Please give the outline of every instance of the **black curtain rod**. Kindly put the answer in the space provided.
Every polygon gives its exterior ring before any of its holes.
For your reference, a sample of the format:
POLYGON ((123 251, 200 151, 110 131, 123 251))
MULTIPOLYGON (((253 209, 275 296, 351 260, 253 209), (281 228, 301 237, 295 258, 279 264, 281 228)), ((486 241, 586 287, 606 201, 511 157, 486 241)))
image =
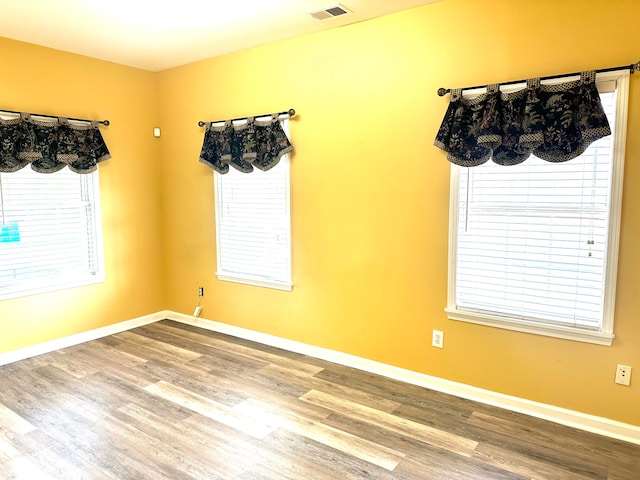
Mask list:
MULTIPOLYGON (((229 120, 225 119, 226 120, 218 120, 210 122, 199 121, 198 124, 199 127, 203 127, 208 123, 219 123, 229 121, 233 122, 238 121, 246 120, 250 117, 240 117, 229 120)), ((292 108, 287 111, 277 113, 278 117, 286 115, 290 118, 296 115, 296 111, 292 108)), ((264 114, 260 115, 255 115, 254 118, 264 117, 269 116, 274 114, 264 114)))
MULTIPOLYGON (((54 118, 56 119, 61 116, 56 116, 47 114, 31 113, 27 114, 30 115, 40 117, 54 118)), ((74 121, 86 122, 90 123, 94 121, 92 120, 84 119, 80 118, 66 117, 62 117, 74 121)), ((16 114, 21 115, 26 112, 23 112, 8 110, 1 109, 0 112, 16 114)), ((111 125, 110 124, 109 120, 103 120, 101 121, 97 121, 97 123, 107 126, 111 125)))
MULTIPOLYGON (((628 69, 632 75, 636 70, 640 70, 640 62, 637 63, 623 66, 600 69, 596 70, 596 73, 601 73, 628 69)), ((579 75, 583 72, 575 72, 542 77, 541 80, 548 80, 579 75)), ((521 79, 523 80, 518 80, 498 83, 500 85, 509 85, 521 83, 525 83, 528 79, 521 79)), ((439 96, 443 96, 451 92, 452 89, 439 88, 437 92, 439 96)), ((461 90, 469 90, 483 88, 485 88, 489 85, 478 85, 480 86, 465 87, 461 90)))

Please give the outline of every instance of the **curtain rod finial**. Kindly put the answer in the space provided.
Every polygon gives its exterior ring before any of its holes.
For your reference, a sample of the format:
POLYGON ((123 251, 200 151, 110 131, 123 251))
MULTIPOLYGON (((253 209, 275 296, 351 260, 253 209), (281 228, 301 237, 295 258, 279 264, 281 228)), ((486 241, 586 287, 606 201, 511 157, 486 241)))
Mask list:
POLYGON ((296 112, 295 109, 292 108, 288 110, 288 114, 290 118, 291 117, 295 116, 296 112))
POLYGON ((446 89, 441 87, 442 88, 439 88, 437 92, 439 96, 443 96, 450 92, 450 89, 446 89))

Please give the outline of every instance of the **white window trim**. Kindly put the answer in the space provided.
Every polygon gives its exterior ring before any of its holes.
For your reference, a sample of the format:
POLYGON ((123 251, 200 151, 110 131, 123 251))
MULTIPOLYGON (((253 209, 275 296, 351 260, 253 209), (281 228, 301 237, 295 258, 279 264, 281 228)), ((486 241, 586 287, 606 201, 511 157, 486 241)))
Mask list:
MULTIPOLYGON (((602 330, 598 331, 543 324, 513 317, 484 314, 457 309, 455 296, 456 278, 456 247, 457 231, 459 166, 451 163, 449 217, 448 294, 446 312, 449 319, 521 332, 601 345, 610 346, 614 338, 614 317, 621 214, 628 108, 629 70, 598 73, 596 78, 599 88, 612 88, 613 83, 606 85, 607 82, 617 82, 616 129, 610 191, 610 209, 608 241, 607 266, 605 274, 605 292, 602 330)), ((516 85, 501 89, 503 91, 511 91, 519 89, 523 85, 516 85)), ((475 90, 464 93, 470 97, 481 93, 485 90, 475 90)), ((566 78, 543 83, 556 83, 567 82, 566 78)))
POLYGON ((93 200, 95 216, 96 258, 97 274, 80 279, 59 283, 50 283, 43 285, 27 288, 20 290, 14 290, 6 293, 0 294, 0 301, 47 293, 75 288, 102 283, 105 281, 106 277, 104 269, 104 251, 102 221, 102 212, 100 200, 99 175, 97 170, 91 174, 93 186, 94 196, 93 200))
MULTIPOLYGON (((284 154, 280 160, 280 164, 284 164, 284 173, 286 185, 285 198, 285 203, 286 215, 288 220, 287 250, 289 253, 289 259, 287 271, 287 279, 284 283, 272 280, 266 280, 261 277, 247 274, 245 275, 231 275, 221 271, 221 244, 219 236, 218 227, 220 223, 218 206, 219 196, 219 182, 221 179, 221 175, 214 171, 214 177, 215 203, 214 207, 215 215, 216 241, 216 277, 218 280, 286 291, 292 291, 293 287, 292 278, 292 252, 291 231, 290 186, 290 154, 284 154)), ((282 127, 288 138, 290 134, 288 119, 282 122, 282 127)))
POLYGON ((265 281, 260 279, 256 277, 246 276, 232 276, 216 272, 216 277, 218 280, 232 282, 242 284, 255 286, 287 291, 292 291, 293 287, 291 283, 282 283, 271 281, 265 281))

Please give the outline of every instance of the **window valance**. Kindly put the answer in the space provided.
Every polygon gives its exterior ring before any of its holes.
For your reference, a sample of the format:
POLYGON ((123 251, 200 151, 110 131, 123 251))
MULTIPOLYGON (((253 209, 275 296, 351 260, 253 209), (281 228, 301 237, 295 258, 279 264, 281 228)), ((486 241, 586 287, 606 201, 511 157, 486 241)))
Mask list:
POLYGON ((99 122, 69 119, 62 117, 42 117, 20 112, 19 117, 4 119, 0 117, 0 172, 5 173, 15 172, 30 164, 33 170, 40 173, 52 173, 67 167, 76 173, 85 174, 95 171, 99 163, 110 158, 110 154, 99 129, 99 122))
POLYGON ((228 172, 230 166, 244 173, 250 173, 256 168, 265 172, 274 167, 280 160, 282 156, 294 150, 280 123, 279 114, 272 114, 265 118, 248 117, 244 119, 227 120, 222 122, 202 122, 206 127, 203 144, 200 156, 200 162, 212 168, 222 175, 228 172), (241 120, 240 124, 234 121, 241 120))
POLYGON ((463 98, 461 89, 451 90, 451 100, 435 140, 434 145, 445 151, 450 162, 467 167, 479 166, 490 159, 501 165, 514 165, 525 161, 531 154, 550 162, 563 162, 579 156, 592 142, 611 133, 608 121, 604 112, 595 83, 595 71, 581 73, 579 80, 557 84, 541 84, 540 79, 527 80, 525 89, 509 93, 501 92, 498 85, 489 85, 486 92, 474 98, 463 98))

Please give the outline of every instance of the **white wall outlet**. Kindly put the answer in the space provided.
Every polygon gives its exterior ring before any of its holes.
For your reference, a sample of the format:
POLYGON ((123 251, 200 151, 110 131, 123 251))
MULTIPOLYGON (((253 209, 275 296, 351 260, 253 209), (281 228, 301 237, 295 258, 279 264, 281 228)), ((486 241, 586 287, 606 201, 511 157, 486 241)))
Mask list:
POLYGON ((437 330, 433 330, 432 335, 432 345, 433 347, 442 348, 444 347, 444 333, 441 331, 437 330))
POLYGON ((194 317, 199 317, 201 313, 202 309, 202 307, 200 306, 196 306, 196 307, 193 314, 194 317))
POLYGON ((630 385, 631 371, 632 368, 630 366, 618 364, 616 370, 615 383, 623 385, 628 386, 630 385))

